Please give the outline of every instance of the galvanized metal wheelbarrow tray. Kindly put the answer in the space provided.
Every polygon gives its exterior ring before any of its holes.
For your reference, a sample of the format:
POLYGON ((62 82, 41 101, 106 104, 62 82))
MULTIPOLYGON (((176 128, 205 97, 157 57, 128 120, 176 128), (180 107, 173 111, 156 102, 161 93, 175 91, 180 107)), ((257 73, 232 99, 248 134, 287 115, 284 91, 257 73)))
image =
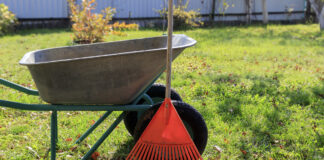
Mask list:
MULTIPOLYGON (((52 111, 51 120, 51 160, 56 159, 56 144, 58 140, 57 129, 57 111, 107 111, 104 115, 81 136, 75 143, 80 143, 114 111, 143 111, 151 107, 154 102, 146 93, 152 85, 162 73, 165 68, 165 64, 167 40, 167 36, 157 37, 95 44, 56 48, 35 51, 27 53, 19 63, 25 65, 29 68, 30 72, 39 91, 29 89, 0 78, 0 84, 30 95, 40 96, 42 99, 51 104, 29 104, 0 100, 0 106, 24 110, 41 111, 52 111), (149 104, 137 104, 142 98, 149 104)), ((186 48, 194 45, 196 41, 184 35, 173 35, 173 60, 186 48)), ((82 159, 88 159, 91 155, 102 143, 122 120, 124 116, 124 112, 119 116, 102 136, 83 157, 82 159)))

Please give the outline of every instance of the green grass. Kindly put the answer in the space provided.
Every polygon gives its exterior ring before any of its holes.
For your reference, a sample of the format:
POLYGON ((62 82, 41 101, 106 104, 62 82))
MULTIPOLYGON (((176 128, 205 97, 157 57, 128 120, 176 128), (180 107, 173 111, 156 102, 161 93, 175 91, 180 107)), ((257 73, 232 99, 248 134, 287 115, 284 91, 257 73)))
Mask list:
MULTIPOLYGON (((317 25, 270 25, 266 27, 262 26, 240 27, 220 27, 190 30, 181 32, 197 40, 198 44, 182 53, 173 64, 173 77, 172 85, 180 94, 185 102, 195 107, 203 116, 207 124, 209 135, 208 145, 203 155, 204 159, 324 159, 324 35, 319 30, 317 25), (221 148, 222 152, 216 151, 216 146, 221 148)), ((43 159, 50 145, 50 112, 34 112, 17 110, 0 107, 0 159, 37 159, 31 148, 43 159)), ((15 34, 0 38, 0 77, 36 89, 32 79, 26 68, 17 63, 26 52, 38 49, 70 45, 72 33, 68 30, 35 30, 21 31, 15 34)), ((81 157, 120 113, 114 113, 112 118, 107 120, 89 137, 75 149, 71 150, 74 141, 91 125, 91 121, 98 119, 104 112, 59 112, 59 150, 57 155, 59 159, 76 159, 81 157), (71 137, 73 141, 66 141, 71 137)), ((132 147, 132 139, 122 123, 103 144, 98 151, 100 155, 99 159, 118 159, 127 155, 132 147)), ((0 86, 1 99, 28 103, 43 103, 38 97, 28 96, 0 86)), ((128 37, 120 37, 114 36, 106 37, 108 41, 156 36, 162 35, 162 31, 147 30, 128 32, 128 37)), ((164 83, 164 75, 159 79, 159 83, 164 83)))

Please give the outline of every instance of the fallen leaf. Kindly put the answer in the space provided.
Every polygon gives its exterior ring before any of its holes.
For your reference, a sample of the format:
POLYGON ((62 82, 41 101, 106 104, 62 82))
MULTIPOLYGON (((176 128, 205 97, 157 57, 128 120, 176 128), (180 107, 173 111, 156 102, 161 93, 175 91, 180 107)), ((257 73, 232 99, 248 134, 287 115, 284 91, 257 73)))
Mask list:
POLYGON ((303 68, 298 65, 296 65, 295 68, 295 70, 299 71, 303 70, 301 69, 303 68))
POLYGON ((76 147, 78 146, 73 146, 75 147, 71 147, 70 150, 73 151, 78 148, 76 147))
POLYGON ((203 106, 206 106, 206 103, 202 103, 203 106))
POLYGON ((316 72, 320 72, 320 68, 318 68, 317 67, 316 72))
POLYGON ((98 160, 96 159, 100 156, 99 152, 94 152, 91 156, 92 160, 98 160))
POLYGON ((90 123, 92 125, 96 124, 95 123, 95 120, 91 120, 90 123))
POLYGON ((68 138, 66 139, 64 140, 68 142, 72 141, 72 138, 68 138))
POLYGON ((281 150, 282 149, 285 148, 281 145, 279 146, 281 150))
POLYGON ((70 155, 65 156, 68 158, 72 158, 74 156, 70 155))
POLYGON ((81 136, 79 133, 76 137, 76 138, 80 138, 81 136))
POLYGON ((240 150, 245 156, 247 153, 245 150, 241 149, 240 150))
POLYGON ((279 77, 275 76, 271 79, 276 80, 278 80, 278 78, 279 77))
POLYGON ((214 144, 213 148, 220 153, 222 152, 222 150, 219 146, 215 145, 214 144))
POLYGON ((40 157, 36 151, 32 148, 28 146, 26 148, 31 152, 32 152, 34 156, 36 156, 39 160, 40 158, 40 157))
POLYGON ((229 144, 229 142, 225 137, 224 142, 227 144, 229 144))
POLYGON ((242 135, 245 136, 246 136, 246 132, 242 132, 242 135))
POLYGON ((84 146, 90 149, 91 147, 89 144, 85 143, 84 146))
MULTIPOLYGON (((312 127, 313 130, 316 131, 317 126, 315 122, 314 125, 312 127)), ((1 125, 0 127, 1 129, 1 125)))

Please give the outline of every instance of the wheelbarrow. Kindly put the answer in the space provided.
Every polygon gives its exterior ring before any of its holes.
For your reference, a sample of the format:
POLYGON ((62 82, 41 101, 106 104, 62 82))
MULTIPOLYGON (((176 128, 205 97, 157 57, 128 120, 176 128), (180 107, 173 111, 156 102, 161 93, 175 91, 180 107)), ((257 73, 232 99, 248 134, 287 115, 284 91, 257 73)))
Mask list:
MULTIPOLYGON (((81 159, 88 159, 123 119, 127 129, 136 140, 141 134, 156 111, 164 97, 165 91, 165 86, 153 83, 158 79, 165 69, 165 64, 167 40, 166 36, 148 38, 104 43, 90 44, 40 50, 29 52, 21 59, 20 64, 27 66, 37 87, 38 91, 27 88, 0 78, 0 84, 30 95, 39 96, 49 104, 29 104, 0 100, 0 106, 23 110, 40 111, 52 111, 51 118, 51 160, 56 159, 56 146, 58 139, 57 116, 57 111, 107 111, 74 143, 80 143, 90 134, 114 111, 123 111, 96 143, 91 148, 81 159)), ((192 107, 184 102, 176 91, 172 90, 171 99, 177 100, 173 102, 180 116, 192 137, 200 153, 204 151, 207 141, 207 127, 201 115, 192 107)), ((173 60, 186 48, 195 45, 196 41, 185 35, 173 35, 173 60)))

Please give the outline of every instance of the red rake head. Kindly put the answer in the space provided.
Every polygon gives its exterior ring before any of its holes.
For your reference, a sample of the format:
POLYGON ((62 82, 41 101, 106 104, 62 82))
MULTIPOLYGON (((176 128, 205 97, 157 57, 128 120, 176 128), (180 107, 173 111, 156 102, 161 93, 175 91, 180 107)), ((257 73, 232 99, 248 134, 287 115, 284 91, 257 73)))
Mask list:
POLYGON ((197 149, 184 125, 172 103, 170 98, 166 98, 139 139, 127 158, 127 160, 144 160, 148 159, 155 160, 159 159, 166 160, 164 159, 174 160, 178 159, 185 160, 187 159, 192 160, 202 159, 197 149))

